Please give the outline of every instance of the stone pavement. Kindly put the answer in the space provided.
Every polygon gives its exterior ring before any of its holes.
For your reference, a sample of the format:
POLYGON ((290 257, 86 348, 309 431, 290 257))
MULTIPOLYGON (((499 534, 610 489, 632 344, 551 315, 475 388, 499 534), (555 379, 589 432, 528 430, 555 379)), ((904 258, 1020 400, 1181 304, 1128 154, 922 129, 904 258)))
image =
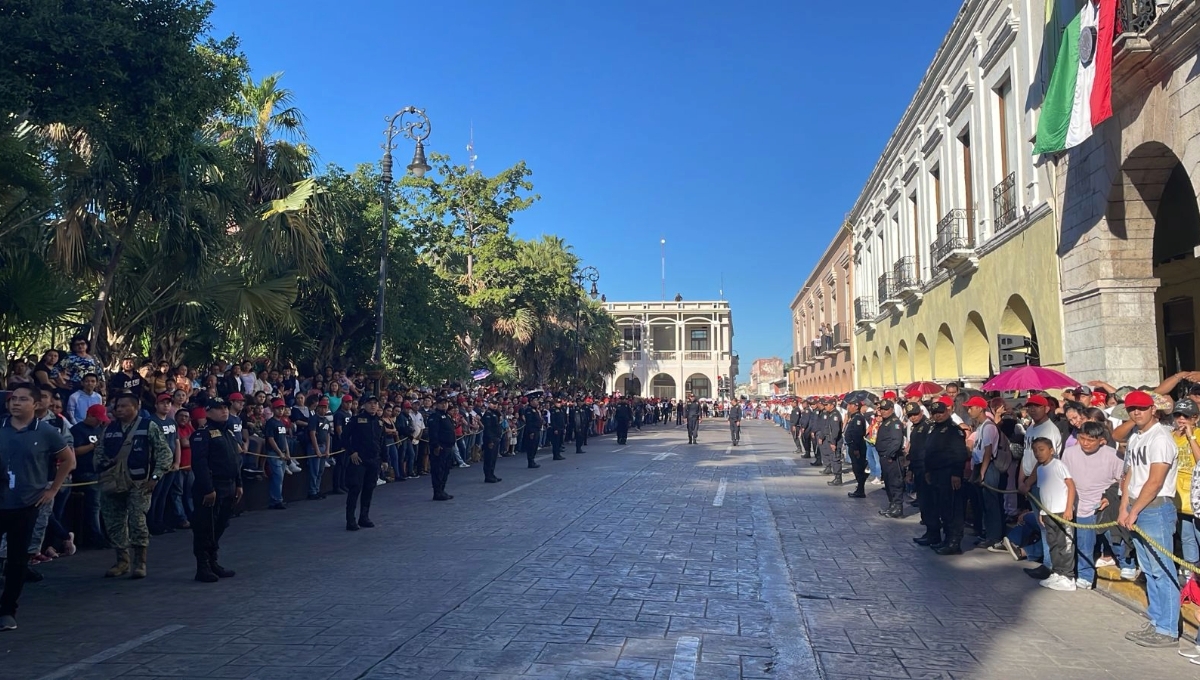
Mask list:
POLYGON ((729 448, 727 429, 717 420, 702 426, 701 445, 689 446, 683 428, 655 427, 631 435, 629 447, 616 448, 610 437, 592 441, 587 453, 527 471, 521 459, 501 459, 502 485, 484 485, 479 466, 452 472, 449 503, 432 503, 427 479, 379 487, 372 513, 377 529, 345 533, 340 498, 293 504, 288 511, 249 513, 233 522, 221 561, 238 570, 237 578, 210 585, 193 583, 188 534, 155 537, 150 550, 150 578, 142 581, 100 579, 110 554, 86 553, 45 566, 46 580, 25 589, 18 630, 0 635, 0 679, 148 677, 237 678, 635 679, 750 678, 1116 678, 1121 677, 1196 678, 1200 673, 1172 650, 1144 650, 1122 640, 1123 632, 1141 625, 1139 616, 1095 593, 1057 593, 1038 588, 1008 557, 975 550, 961 557, 940 558, 908 540, 919 533, 915 519, 886 520, 876 515, 881 491, 856 503, 793 455, 790 438, 780 428, 754 421, 743 426, 743 446, 729 448))

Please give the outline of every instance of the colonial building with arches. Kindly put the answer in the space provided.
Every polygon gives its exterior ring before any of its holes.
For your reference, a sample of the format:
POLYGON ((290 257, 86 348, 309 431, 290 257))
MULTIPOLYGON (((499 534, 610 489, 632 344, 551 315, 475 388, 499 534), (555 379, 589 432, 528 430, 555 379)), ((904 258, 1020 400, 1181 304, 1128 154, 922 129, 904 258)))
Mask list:
POLYGON ((1065 359, 1068 372, 1079 380, 1102 379, 1116 385, 1156 384, 1165 374, 1197 369, 1198 341, 1196 322, 1200 309, 1200 212, 1196 199, 1200 184, 1200 1, 1145 3, 1143 13, 1128 18, 1125 32, 1115 40, 1113 64, 1113 118, 1100 126, 1089 140, 1056 159, 1057 203, 1061 208, 1062 301, 1066 335, 1065 359))
POLYGON ((1048 84, 1049 70, 1041 57, 1043 33, 1055 30, 1055 16, 1047 29, 1046 2, 967 1, 952 25, 847 219, 852 241, 855 335, 853 340, 856 386, 877 389, 901 386, 915 380, 960 381, 976 386, 1007 366, 1034 362, 1060 369, 1064 364, 1057 229, 1053 203, 1052 172, 1031 155, 1036 128, 1036 102, 1048 84))
POLYGON ((667 399, 683 398, 690 393, 702 399, 731 395, 738 372, 738 358, 732 349, 733 331, 731 310, 727 301, 677 301, 605 302, 604 308, 616 321, 621 337, 621 353, 614 372, 606 380, 607 392, 667 399))
POLYGON ((805 396, 845 393, 854 388, 854 382, 852 301, 854 287, 852 279, 850 234, 848 229, 840 229, 791 303, 793 344, 794 351, 789 379, 789 389, 794 395, 805 396))

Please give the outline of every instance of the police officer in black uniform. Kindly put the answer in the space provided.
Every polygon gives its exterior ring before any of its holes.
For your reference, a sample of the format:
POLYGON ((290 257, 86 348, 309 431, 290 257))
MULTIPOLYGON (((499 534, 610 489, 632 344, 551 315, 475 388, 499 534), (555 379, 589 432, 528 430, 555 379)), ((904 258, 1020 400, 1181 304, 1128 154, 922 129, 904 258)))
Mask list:
POLYGON ((592 421, 592 409, 590 404, 584 398, 579 397, 572 413, 573 426, 575 435, 575 453, 580 454, 584 453, 583 448, 587 443, 588 435, 592 421))
POLYGON ((837 410, 835 400, 827 397, 824 402, 825 410, 822 421, 822 427, 818 432, 818 455, 825 461, 825 467, 822 472, 829 475, 840 476, 842 467, 842 458, 840 450, 842 441, 843 425, 841 415, 837 410))
POLYGON ((497 483, 502 480, 494 475, 502 438, 504 437, 501 423, 502 416, 494 399, 487 402, 487 407, 482 416, 482 439, 483 467, 485 475, 485 483, 497 483))
POLYGON ((623 445, 627 444, 627 440, 629 428, 633 420, 633 411, 628 402, 628 398, 622 396, 614 410, 613 418, 616 426, 617 440, 617 445, 623 445))
POLYGON ((811 433, 814 416, 813 399, 809 397, 802 405, 802 409, 798 418, 797 425, 799 432, 800 443, 803 449, 803 458, 812 458, 812 444, 811 433))
POLYGON ((802 411, 799 403, 796 402, 792 404, 788 419, 789 421, 789 428, 792 435, 795 447, 795 451, 797 454, 801 453, 800 432, 799 424, 802 411))
POLYGON ((743 415, 743 410, 740 401, 734 401, 731 405, 727 417, 730 427, 732 445, 737 446, 740 441, 740 426, 743 415))
POLYGON ((552 447, 553 460, 563 460, 566 458, 562 454, 563 447, 567 424, 567 416, 562 397, 558 397, 555 401, 549 412, 549 423, 550 431, 549 435, 552 447))
POLYGON ((925 455, 926 441, 932 425, 931 421, 926 418, 920 404, 914 401, 908 403, 904 409, 910 425, 908 451, 908 460, 909 472, 917 494, 917 502, 922 524, 926 527, 924 535, 913 539, 918 545, 930 545, 940 543, 942 539, 942 534, 939 517, 937 513, 931 486, 926 482, 925 455))
POLYGON ((822 449, 820 445, 820 440, 826 427, 827 413, 825 409, 825 397, 819 397, 813 403, 811 423, 809 430, 810 434, 810 439, 813 452, 813 460, 809 465, 816 466, 821 466, 823 462, 822 457, 822 449))
POLYGON ((680 400, 677 400, 675 405, 676 413, 676 426, 682 424, 685 407, 684 401, 680 400))
POLYGON ((541 466, 534 461, 539 447, 540 438, 544 422, 537 397, 529 400, 521 413, 524 428, 522 432, 522 440, 527 458, 528 468, 537 468, 541 466))
POLYGON ((878 404, 881 419, 876 438, 876 448, 880 461, 882 475, 888 500, 888 507, 879 511, 880 515, 892 518, 899 518, 903 516, 903 475, 901 469, 905 435, 903 424, 895 414, 895 405, 891 400, 885 399, 878 404))
MULTIPOLYGON (((857 401, 851 401, 846 404, 847 416, 843 437, 851 462, 852 472, 855 480, 856 488, 847 495, 852 498, 865 498, 865 492, 864 485, 868 478, 865 435, 868 425, 866 417, 862 412, 862 403, 857 401)), ((840 485, 842 479, 840 475, 830 482, 831 485, 840 485)))
POLYGON ((686 418, 689 444, 694 444, 698 443, 698 428, 701 417, 701 406, 693 394, 689 394, 687 398, 687 402, 685 406, 684 414, 686 418))
POLYGON ((374 490, 379 477, 381 458, 385 447, 383 424, 379 417, 379 405, 377 397, 369 396, 364 400, 359 414, 350 420, 344 434, 344 443, 350 453, 346 478, 347 487, 346 510, 346 530, 355 532, 360 528, 371 528, 375 526, 368 516, 374 490))
POLYGON ((235 572, 221 566, 218 562, 219 542, 228 525, 234 507, 243 496, 240 459, 241 455, 240 442, 230 426, 228 402, 221 397, 208 400, 206 424, 191 435, 191 463, 194 480, 191 491, 195 508, 191 526, 193 533, 193 551, 197 562, 196 581, 213 582, 234 576, 235 572))
POLYGON ((449 398, 439 397, 435 403, 434 410, 430 413, 426 422, 428 430, 430 475, 435 501, 447 501, 454 497, 444 492, 454 457, 453 450, 456 444, 455 427, 452 417, 448 414, 449 398))
POLYGON ((951 420, 952 407, 947 400, 934 402, 931 408, 933 423, 929 429, 925 444, 925 479, 931 488, 937 518, 936 523, 944 533, 942 542, 929 545, 940 555, 962 555, 961 544, 964 526, 964 497, 962 476, 965 464, 971 457, 965 442, 965 432, 951 420))

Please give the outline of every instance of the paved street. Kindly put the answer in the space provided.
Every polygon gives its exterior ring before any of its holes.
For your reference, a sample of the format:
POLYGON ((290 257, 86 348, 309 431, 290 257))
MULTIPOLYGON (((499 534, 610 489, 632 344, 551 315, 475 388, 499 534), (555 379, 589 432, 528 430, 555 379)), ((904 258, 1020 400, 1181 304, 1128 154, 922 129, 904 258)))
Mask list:
POLYGON ((883 492, 874 486, 869 500, 853 502, 793 454, 787 433, 766 423, 746 423, 742 446, 730 449, 726 430, 716 421, 703 428, 700 446, 688 446, 683 428, 662 427, 631 435, 629 447, 616 451, 611 437, 593 441, 586 454, 527 470, 522 459, 501 459, 499 485, 484 485, 480 466, 452 472, 449 503, 431 503, 428 478, 379 488, 372 515, 379 527, 354 533, 344 532, 340 498, 294 504, 285 512, 254 512, 234 521, 221 562, 238 570, 237 578, 210 585, 194 584, 188 533, 153 538, 147 581, 100 579, 110 554, 85 553, 46 566, 46 581, 26 588, 18 630, 0 635, 0 676, 6 679, 144 677, 245 678, 383 678, 492 679, 524 677, 581 679, 800 678, 1196 678, 1197 670, 1172 650, 1146 651, 1121 639, 1141 618, 1097 593, 1055 593, 1037 587, 1008 557, 975 550, 960 558, 940 558, 908 540, 919 533, 915 518, 892 522, 875 515, 883 492))

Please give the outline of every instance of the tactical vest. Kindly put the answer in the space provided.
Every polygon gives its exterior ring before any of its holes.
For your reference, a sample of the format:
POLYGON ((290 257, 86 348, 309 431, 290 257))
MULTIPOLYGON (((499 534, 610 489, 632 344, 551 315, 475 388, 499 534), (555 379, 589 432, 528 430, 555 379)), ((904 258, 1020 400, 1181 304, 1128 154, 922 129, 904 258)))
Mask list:
MULTIPOLYGON (((151 453, 149 440, 148 429, 153 425, 149 419, 139 418, 134 427, 131 449, 127 462, 130 478, 136 481, 144 480, 148 478, 151 466, 151 453)), ((104 448, 105 456, 108 461, 115 461, 120 452, 126 436, 120 422, 114 421, 104 431, 104 448)), ((104 469, 111 467, 116 463, 109 462, 104 469)))

